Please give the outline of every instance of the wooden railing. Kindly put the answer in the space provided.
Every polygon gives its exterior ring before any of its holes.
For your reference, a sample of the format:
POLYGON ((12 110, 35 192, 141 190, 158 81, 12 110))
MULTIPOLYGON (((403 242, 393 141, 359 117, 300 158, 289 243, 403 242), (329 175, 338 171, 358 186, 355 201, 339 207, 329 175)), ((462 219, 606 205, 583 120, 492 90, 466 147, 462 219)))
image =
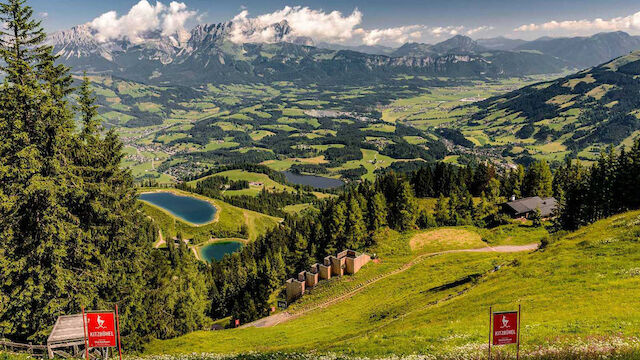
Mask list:
POLYGON ((47 349, 46 345, 35 345, 31 343, 26 344, 24 343, 18 343, 10 341, 6 339, 0 339, 0 349, 7 351, 12 351, 25 352, 35 357, 46 357, 47 349))

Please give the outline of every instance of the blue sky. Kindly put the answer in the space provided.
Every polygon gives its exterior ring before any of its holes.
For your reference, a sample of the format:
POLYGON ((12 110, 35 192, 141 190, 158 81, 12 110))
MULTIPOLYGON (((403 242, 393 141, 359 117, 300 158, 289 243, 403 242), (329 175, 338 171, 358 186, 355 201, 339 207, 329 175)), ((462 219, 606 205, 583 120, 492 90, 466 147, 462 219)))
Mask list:
MULTIPOLYGON (((430 42, 439 41, 456 34, 470 35, 475 38, 491 37, 501 35, 514 38, 532 39, 541 36, 564 36, 587 35, 603 31, 623 30, 635 34, 640 34, 640 2, 636 0, 448 0, 332 0, 310 1, 256 0, 228 1, 224 0, 178 0, 185 5, 180 9, 189 15, 181 18, 183 28, 188 29, 198 22, 220 22, 229 20, 245 10, 247 19, 280 11, 286 6, 308 7, 310 11, 305 14, 314 20, 323 21, 322 16, 338 10, 341 14, 327 28, 347 26, 341 29, 352 34, 323 36, 319 33, 320 25, 314 23, 315 32, 304 28, 303 17, 294 10, 287 12, 286 19, 294 17, 300 21, 300 34, 322 37, 322 41, 395 45, 407 40, 430 42)), ((44 24, 48 31, 54 31, 89 22, 110 11, 115 11, 116 15, 104 19, 102 26, 106 26, 129 12, 132 7, 142 1, 147 1, 152 6, 156 6, 156 0, 117 0, 105 1, 83 0, 31 0, 30 5, 45 19, 44 24)), ((168 8, 172 0, 160 0, 168 8)), ((165 15, 158 13, 161 22, 165 15)))

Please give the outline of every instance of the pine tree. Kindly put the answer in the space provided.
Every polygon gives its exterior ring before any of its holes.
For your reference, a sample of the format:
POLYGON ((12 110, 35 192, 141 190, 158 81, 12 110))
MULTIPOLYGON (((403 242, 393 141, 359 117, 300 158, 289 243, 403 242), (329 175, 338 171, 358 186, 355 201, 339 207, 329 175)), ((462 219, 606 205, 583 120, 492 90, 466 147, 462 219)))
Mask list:
POLYGON ((364 246, 366 231, 366 227, 363 216, 362 211, 358 202, 353 195, 351 196, 348 202, 348 208, 345 228, 346 230, 346 241, 345 246, 350 249, 359 249, 364 246))
POLYGON ((93 97, 87 80, 81 87, 76 110, 83 123, 82 131, 76 134, 73 110, 68 101, 68 95, 72 92, 70 75, 64 66, 56 65, 50 47, 43 44, 45 37, 39 22, 31 19, 34 11, 21 0, 9 0, 0 5, 0 22, 8 23, 8 30, 0 35, 0 56, 4 63, 2 70, 8 75, 0 89, 0 234, 0 294, 11 294, 11 301, 0 309, 0 332, 19 340, 42 340, 58 315, 78 313, 81 306, 89 308, 112 308, 115 301, 121 305, 123 345, 130 348, 138 348, 141 340, 156 330, 149 327, 150 308, 147 281, 156 270, 151 254, 151 246, 158 231, 141 212, 130 172, 120 167, 122 156, 122 145, 114 131, 101 136, 93 97))
POLYGON ((527 197, 536 196, 543 198, 549 197, 553 195, 553 177, 549 166, 546 161, 542 160, 543 161, 537 161, 528 168, 525 174, 523 185, 523 196, 527 197))
POLYGON ((368 224, 368 228, 370 231, 374 231, 383 227, 387 225, 387 216, 388 216, 386 200, 383 194, 376 191, 373 196, 368 203, 368 209, 367 213, 369 218, 368 224))
POLYGON ((295 268, 294 271, 298 271, 307 270, 312 263, 311 258, 309 254, 308 247, 308 243, 306 239, 300 234, 296 234, 294 238, 294 249, 293 256, 295 268))
POLYGON ((417 215, 417 204, 414 197, 413 192, 408 182, 402 182, 396 199, 392 211, 396 214, 394 228, 395 228, 401 231, 406 231, 414 228, 417 215))
POLYGON ((443 195, 440 195, 436 202, 434 212, 435 220, 439 226, 445 226, 450 224, 450 217, 449 204, 443 195))
POLYGON ((532 222, 532 225, 535 227, 541 227, 542 225, 542 221, 541 210, 538 208, 536 208, 533 213, 531 218, 532 222))
POLYGON ((0 235, 3 240, 0 246, 4 259, 0 260, 0 293, 11 294, 11 299, 0 314, 1 331, 20 339, 29 337, 41 339, 44 334, 39 332, 51 324, 57 314, 78 305, 78 300, 89 303, 96 300, 90 291, 95 290, 87 276, 77 277, 68 264, 86 263, 86 256, 78 254, 84 242, 82 232, 65 202, 76 190, 71 184, 82 181, 74 176, 69 153, 73 128, 73 116, 63 96, 70 90, 64 76, 55 76, 61 69, 53 66, 49 48, 43 45, 45 35, 38 21, 32 20, 33 10, 24 4, 25 0, 12 0, 0 5, 0 23, 6 23, 7 31, 0 31, 0 55, 4 63, 2 70, 8 75, 0 91, 0 198, 6 201, 0 207, 0 235), (76 287, 84 289, 73 298, 62 299, 60 295, 76 287))

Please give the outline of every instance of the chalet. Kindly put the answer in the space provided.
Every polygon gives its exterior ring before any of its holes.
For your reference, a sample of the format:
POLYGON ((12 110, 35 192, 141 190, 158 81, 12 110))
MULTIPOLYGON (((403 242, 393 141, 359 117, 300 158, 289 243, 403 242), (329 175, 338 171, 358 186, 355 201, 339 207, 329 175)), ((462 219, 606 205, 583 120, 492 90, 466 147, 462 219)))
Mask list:
POLYGON ((526 219, 531 217, 536 208, 540 209, 542 218, 550 218, 557 207, 557 201, 554 197, 542 198, 535 196, 511 201, 503 204, 503 211, 507 214, 514 218, 519 218, 526 219))

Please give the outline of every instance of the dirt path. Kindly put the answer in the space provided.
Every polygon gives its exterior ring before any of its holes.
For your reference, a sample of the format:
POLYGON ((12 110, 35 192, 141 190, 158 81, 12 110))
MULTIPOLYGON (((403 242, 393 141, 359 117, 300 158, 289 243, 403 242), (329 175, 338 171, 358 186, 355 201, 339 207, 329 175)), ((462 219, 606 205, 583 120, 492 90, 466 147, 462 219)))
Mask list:
POLYGON ((166 242, 163 237, 162 231, 159 228, 158 231, 158 239, 156 243, 155 243, 153 247, 157 249, 161 247, 162 245, 166 244, 166 242))
POLYGON ((423 254, 418 256, 398 269, 371 279, 351 290, 339 296, 303 309, 295 313, 283 312, 254 321, 254 322, 243 325, 240 327, 270 327, 299 317, 309 312, 326 307, 345 300, 355 295, 364 289, 387 277, 393 276, 408 270, 408 269, 430 257, 444 254, 469 252, 476 253, 486 253, 490 252, 505 253, 532 251, 538 249, 539 245, 538 243, 523 245, 510 245, 472 249, 452 250, 423 254))

